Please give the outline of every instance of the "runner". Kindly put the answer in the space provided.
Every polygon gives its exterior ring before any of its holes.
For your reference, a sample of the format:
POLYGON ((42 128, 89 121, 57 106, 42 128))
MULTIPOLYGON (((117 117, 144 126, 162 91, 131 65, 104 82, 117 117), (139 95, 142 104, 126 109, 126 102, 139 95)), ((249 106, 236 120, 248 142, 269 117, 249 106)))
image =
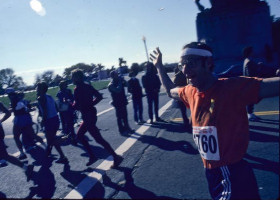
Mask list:
POLYGON ((74 90, 74 97, 75 101, 73 107, 81 112, 83 121, 78 130, 77 135, 77 139, 81 142, 88 152, 90 157, 88 162, 86 165, 88 166, 94 163, 97 159, 94 154, 89 144, 84 135, 88 131, 93 138, 94 138, 96 142, 100 144, 113 156, 114 160, 114 167, 117 167, 121 162, 123 158, 116 154, 108 142, 104 140, 100 133, 100 132, 96 125, 97 119, 97 111, 95 105, 99 103, 102 99, 102 95, 94 88, 90 85, 84 82, 84 73, 80 70, 76 70, 72 72, 72 77, 73 83, 77 86, 74 90))
POLYGON ((42 123, 44 124, 45 130, 45 135, 47 140, 47 144, 46 155, 50 157, 53 145, 58 152, 60 156, 60 158, 55 162, 58 163, 68 163, 68 159, 65 156, 60 146, 61 140, 61 138, 56 136, 56 134, 59 128, 59 118, 57 112, 56 104, 54 100, 50 95, 46 94, 48 89, 48 85, 44 82, 41 82, 37 84, 37 89, 36 87, 38 99, 37 97, 40 112, 42 115, 42 123))
POLYGON ((74 142, 76 135, 74 129, 74 110, 71 105, 73 104, 74 100, 74 98, 71 90, 67 88, 67 82, 65 81, 61 81, 59 84, 60 91, 58 92, 56 96, 58 100, 58 108, 60 116, 62 127, 63 134, 64 134, 70 137, 72 142, 74 142))
POLYGON ((252 168, 243 158, 246 153, 249 141, 249 129, 246 105, 256 103, 263 98, 275 96, 279 95, 279 83, 280 79, 279 77, 264 79, 245 77, 238 77, 227 79, 217 79, 212 73, 214 66, 211 48, 205 44, 197 42, 193 42, 183 47, 181 58, 181 68, 183 73, 189 80, 189 85, 182 88, 175 88, 174 84, 170 79, 164 69, 162 62, 162 55, 158 47, 151 56, 151 57, 159 73, 162 82, 169 96, 176 99, 183 101, 186 106, 190 108, 192 120, 194 141, 198 147, 204 166, 210 194, 213 199, 259 199, 257 183, 252 168))
POLYGON ((23 168, 24 171, 28 181, 30 180, 32 175, 34 166, 32 165, 28 165, 24 163, 23 163, 15 157, 9 154, 8 153, 6 149, 7 148, 4 142, 5 133, 3 128, 2 123, 3 122, 11 116, 11 114, 7 108, 0 102, 0 111, 4 113, 4 115, 0 121, 0 160, 3 159, 8 162, 21 168, 23 168))
POLYGON ((20 152, 19 158, 20 160, 24 159, 28 158, 27 157, 23 151, 23 145, 20 139, 20 136, 25 137, 27 140, 27 138, 34 143, 39 142, 45 146, 46 146, 41 137, 35 134, 34 130, 32 126, 33 122, 32 123, 32 118, 30 114, 30 109, 31 107, 24 98, 24 93, 20 92, 15 92, 13 88, 9 88, 7 89, 6 90, 6 94, 7 93, 11 103, 12 112, 14 113, 14 121, 13 119, 14 124, 13 129, 14 139, 17 146, 20 152))

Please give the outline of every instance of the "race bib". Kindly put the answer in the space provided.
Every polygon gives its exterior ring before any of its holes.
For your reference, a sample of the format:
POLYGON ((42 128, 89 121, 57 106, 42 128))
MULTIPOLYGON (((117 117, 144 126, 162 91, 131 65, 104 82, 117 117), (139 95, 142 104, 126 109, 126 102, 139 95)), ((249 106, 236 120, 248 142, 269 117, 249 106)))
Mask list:
POLYGON ((220 160, 219 147, 218 139, 217 135, 217 131, 216 127, 212 126, 205 126, 203 127, 193 127, 193 137, 196 144, 200 153, 201 157, 202 157, 206 160, 220 160))

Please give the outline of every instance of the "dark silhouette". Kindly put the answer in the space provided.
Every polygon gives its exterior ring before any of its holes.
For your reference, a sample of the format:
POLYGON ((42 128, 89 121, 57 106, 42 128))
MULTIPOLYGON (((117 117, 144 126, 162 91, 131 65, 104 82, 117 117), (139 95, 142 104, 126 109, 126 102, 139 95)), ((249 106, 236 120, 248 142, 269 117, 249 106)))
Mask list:
POLYGON ((0 111, 4 113, 4 115, 0 120, 0 160, 3 159, 6 161, 7 161, 12 164, 24 169, 27 179, 27 181, 29 181, 32 175, 34 166, 32 165, 27 165, 19 160, 15 157, 9 154, 8 153, 6 149, 7 147, 4 142, 4 139, 5 135, 4 130, 2 126, 2 122, 3 122, 11 116, 11 114, 7 108, 0 102, 0 111))
POLYGON ((144 123, 143 118, 143 104, 142 99, 143 97, 142 88, 140 84, 138 79, 136 78, 137 72, 133 71, 134 72, 130 72, 129 75, 130 78, 128 82, 128 92, 132 94, 132 100, 134 112, 134 120, 136 124, 142 124, 144 123))
POLYGON ((73 83, 77 86, 74 90, 74 97, 75 101, 73 107, 73 108, 81 111, 83 121, 78 130, 77 135, 77 139, 83 144, 90 156, 89 162, 86 165, 88 166, 94 163, 97 159, 94 154, 89 145, 88 141, 86 141, 84 135, 88 131, 92 137, 96 140, 96 142, 100 144, 113 156, 114 160, 114 166, 119 165, 122 161, 122 157, 116 154, 110 145, 101 135, 99 130, 96 126, 97 118, 97 111, 95 105, 99 103, 102 99, 102 95, 94 88, 90 85, 84 82, 84 73, 80 70, 74 70, 72 73, 72 77, 73 83))
POLYGON ((62 81, 59 83, 59 87, 60 89, 56 96, 58 99, 58 109, 60 116, 62 127, 62 131, 65 135, 69 135, 69 137, 73 140, 75 139, 74 122, 74 110, 71 105, 72 105, 74 101, 74 97, 71 90, 67 88, 67 83, 66 81, 62 81))
POLYGON ((158 77, 156 69, 152 63, 148 62, 146 65, 146 72, 142 77, 142 84, 145 89, 146 95, 147 95, 148 107, 149 121, 147 122, 152 124, 154 121, 153 115, 155 114, 155 121, 161 122, 163 120, 159 117, 158 113, 159 105, 159 95, 161 84, 159 77, 158 77))
MULTIPOLYGON (((252 55, 253 57, 253 48, 252 46, 248 46, 243 49, 243 55, 244 59, 243 68, 243 76, 254 77, 258 77, 262 65, 261 63, 257 63, 253 60, 252 55)), ((249 104, 251 105, 247 105, 247 107, 248 119, 251 121, 256 121, 260 119, 260 118, 255 115, 254 112, 254 104, 249 104)))
MULTIPOLYGON (((174 100, 179 108, 180 109, 183 120, 184 126, 188 132, 192 130, 191 123, 188 118, 187 113, 187 109, 183 102, 181 101, 174 100)), ((174 72, 175 72, 175 76, 173 81, 176 87, 185 87, 187 84, 187 79, 185 75, 180 71, 178 67, 175 67, 174 72)))
POLYGON ((55 147, 55 148, 58 152, 60 156, 60 158, 55 162, 60 163, 64 163, 68 162, 68 161, 63 152, 60 145, 62 141, 60 137, 56 136, 56 134, 59 128, 59 119, 58 117, 56 104, 54 100, 50 95, 46 94, 48 89, 48 85, 44 82, 41 82, 37 84, 37 88, 36 89, 38 98, 37 98, 40 111, 42 115, 42 123, 44 124, 45 130, 45 135, 47 140, 47 144, 46 155, 47 157, 51 155, 52 148, 55 147))
POLYGON ((108 90, 110 91, 112 98, 112 103, 111 103, 115 108, 117 120, 118 127, 120 134, 127 134, 132 133, 133 130, 130 127, 128 123, 127 111, 127 107, 126 107, 128 103, 124 87, 127 87, 127 83, 122 77, 118 75, 117 71, 113 71, 109 74, 112 79, 108 86, 108 90))

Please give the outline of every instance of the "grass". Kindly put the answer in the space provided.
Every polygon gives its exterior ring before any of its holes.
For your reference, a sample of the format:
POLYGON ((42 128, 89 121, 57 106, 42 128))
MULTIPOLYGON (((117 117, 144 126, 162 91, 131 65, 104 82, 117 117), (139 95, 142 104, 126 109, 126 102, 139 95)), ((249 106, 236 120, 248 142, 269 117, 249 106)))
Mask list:
MULTIPOLYGON (((107 80, 105 81, 101 81, 91 82, 91 84, 95 89, 99 90, 107 88, 109 81, 107 80)), ((25 95, 25 99, 31 102, 35 102, 37 97, 36 95, 36 91, 31 91, 33 92, 26 92, 25 95)), ((59 87, 55 87, 53 88, 49 88, 47 93, 55 99, 56 99, 56 94, 58 93, 59 89, 59 87)), ((3 96, 1 97, 0 98, 0 102, 1 102, 8 108, 10 105, 10 101, 8 97, 7 96, 3 96)), ((68 88, 72 90, 72 94, 76 85, 69 85, 68 88)))

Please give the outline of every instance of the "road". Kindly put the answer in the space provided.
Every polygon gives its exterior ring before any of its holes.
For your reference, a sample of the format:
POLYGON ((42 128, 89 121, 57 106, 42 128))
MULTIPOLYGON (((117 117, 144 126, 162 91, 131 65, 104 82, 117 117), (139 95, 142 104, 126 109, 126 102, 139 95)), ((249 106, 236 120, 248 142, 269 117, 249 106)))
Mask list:
MULTIPOLYGON (((172 102, 162 90, 160 97, 160 115, 167 123, 158 123, 151 126, 147 124, 140 126, 133 123, 133 111, 131 101, 128 106, 129 125, 136 131, 132 136, 124 136, 119 134, 114 110, 109 103, 111 99, 107 90, 101 90, 105 99, 100 102, 97 107, 99 115, 97 125, 101 130, 101 134, 112 146, 118 154, 122 154, 124 159, 119 168, 111 169, 112 159, 106 150, 98 144, 87 134, 94 153, 100 159, 88 168, 85 164, 89 160, 81 145, 75 146, 65 144, 62 148, 69 160, 69 165, 65 165, 44 161, 44 153, 43 148, 39 147, 28 152, 28 162, 35 165, 32 181, 27 183, 23 170, 11 164, 5 167, 0 168, 0 198, 7 198, 102 198, 123 199, 147 198, 209 199, 210 197, 208 191, 202 163, 193 141, 191 133, 185 132, 182 126, 180 111, 172 106, 172 102)), ((257 178, 261 199, 277 199, 279 195, 279 97, 265 99, 255 106, 255 111, 262 119, 258 122, 250 122, 250 144, 245 158, 251 163, 257 178)), ((3 124, 6 133, 5 142, 8 146, 8 152, 14 155, 18 155, 13 138, 11 136, 11 125, 11 119, 3 124)), ((146 99, 144 97, 144 119, 148 119, 146 99)), ((58 157, 57 151, 53 150, 54 157, 58 157)))

